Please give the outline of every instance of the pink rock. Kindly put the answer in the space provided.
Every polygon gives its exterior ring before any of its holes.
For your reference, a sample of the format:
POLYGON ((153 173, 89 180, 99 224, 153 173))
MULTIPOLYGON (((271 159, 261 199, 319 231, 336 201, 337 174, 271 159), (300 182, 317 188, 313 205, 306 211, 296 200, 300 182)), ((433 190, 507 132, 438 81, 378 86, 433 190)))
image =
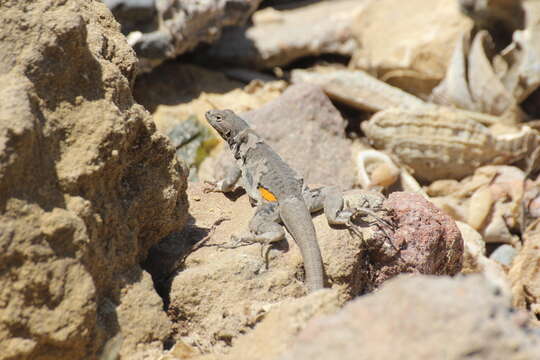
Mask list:
POLYGON ((370 277, 373 286, 377 286, 386 280, 400 273, 416 273, 438 275, 455 275, 461 270, 463 258, 463 242, 461 234, 454 221, 435 206, 421 196, 416 194, 403 192, 395 192, 384 202, 384 206, 389 212, 394 227, 393 231, 387 230, 385 236, 389 235, 385 243, 394 245, 369 250, 370 263, 372 267, 370 277))

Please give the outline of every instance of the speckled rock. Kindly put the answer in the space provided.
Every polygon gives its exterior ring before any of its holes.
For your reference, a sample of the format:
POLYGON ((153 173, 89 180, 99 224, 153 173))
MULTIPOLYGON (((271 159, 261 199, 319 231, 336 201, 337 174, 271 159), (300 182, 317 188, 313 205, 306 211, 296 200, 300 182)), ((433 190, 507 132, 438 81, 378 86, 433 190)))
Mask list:
POLYGON ((395 231, 391 233, 393 248, 386 248, 384 252, 372 253, 370 264, 374 267, 371 271, 372 280, 375 285, 380 284, 389 278, 403 272, 414 272, 424 274, 447 275, 455 275, 461 270, 463 258, 463 239, 455 221, 421 196, 417 194, 401 192, 391 193, 383 206, 390 211, 395 231))

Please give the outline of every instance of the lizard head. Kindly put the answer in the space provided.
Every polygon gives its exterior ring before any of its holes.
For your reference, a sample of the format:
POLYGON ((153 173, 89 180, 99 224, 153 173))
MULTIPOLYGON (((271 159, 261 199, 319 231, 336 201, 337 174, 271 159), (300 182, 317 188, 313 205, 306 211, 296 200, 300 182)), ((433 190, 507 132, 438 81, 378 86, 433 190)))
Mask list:
POLYGON ((231 110, 210 110, 206 112, 205 116, 210 125, 220 134, 223 139, 227 141, 232 138, 233 138, 239 133, 249 127, 247 123, 243 119, 238 116, 231 110))

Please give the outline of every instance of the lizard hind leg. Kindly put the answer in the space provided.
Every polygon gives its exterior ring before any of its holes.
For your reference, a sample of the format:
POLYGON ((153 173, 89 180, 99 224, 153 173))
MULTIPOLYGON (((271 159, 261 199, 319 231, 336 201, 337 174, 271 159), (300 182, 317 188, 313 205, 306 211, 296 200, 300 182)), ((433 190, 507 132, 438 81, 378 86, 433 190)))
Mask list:
MULTIPOLYGON (((324 212, 328 222, 331 225, 345 226, 350 232, 363 239, 363 235, 360 229, 362 227, 353 221, 359 217, 369 216, 373 218, 375 222, 386 226, 393 227, 390 223, 377 215, 373 209, 379 208, 382 204, 384 197, 375 196, 375 193, 368 195, 360 191, 349 191, 346 198, 343 194, 337 187, 332 186, 324 189, 322 193, 324 208, 324 212)), ((367 221, 368 225, 371 222, 367 221)))
POLYGON ((324 208, 324 212, 328 222, 331 225, 344 225, 348 227, 356 226, 351 222, 351 218, 355 213, 354 209, 349 208, 346 204, 342 192, 336 186, 331 186, 324 188, 323 193, 324 199, 323 204, 324 208))
POLYGON ((351 232, 357 236, 362 237, 363 236, 357 225, 352 222, 352 220, 356 214, 356 210, 350 206, 345 200, 341 190, 335 186, 328 186, 316 189, 306 189, 303 193, 304 200, 308 207, 311 213, 313 213, 323 209, 328 223, 331 226, 344 226, 351 232))
POLYGON ((247 245, 257 243, 261 245, 261 256, 265 261, 266 270, 269 267, 268 254, 272 244, 285 239, 285 232, 283 226, 279 222, 279 216, 276 204, 264 203, 257 207, 254 215, 249 224, 249 234, 241 237, 232 236, 235 243, 247 245))

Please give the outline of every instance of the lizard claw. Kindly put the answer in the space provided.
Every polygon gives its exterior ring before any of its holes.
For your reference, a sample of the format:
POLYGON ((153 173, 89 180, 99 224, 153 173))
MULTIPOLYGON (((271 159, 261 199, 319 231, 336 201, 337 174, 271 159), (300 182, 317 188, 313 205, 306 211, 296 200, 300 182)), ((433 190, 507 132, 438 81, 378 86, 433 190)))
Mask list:
POLYGON ((230 239, 232 243, 228 248, 236 248, 242 246, 246 246, 254 244, 260 244, 260 257, 264 260, 265 264, 265 269, 268 270, 269 268, 269 254, 272 243, 271 241, 261 241, 249 236, 240 237, 235 235, 231 235, 230 239))
POLYGON ((363 235, 358 226, 353 223, 352 222, 349 217, 349 219, 346 223, 346 226, 349 231, 360 238, 363 238, 363 235))
POLYGON ((206 193, 214 192, 218 192, 218 187, 216 182, 205 180, 204 183, 203 192, 206 193))

